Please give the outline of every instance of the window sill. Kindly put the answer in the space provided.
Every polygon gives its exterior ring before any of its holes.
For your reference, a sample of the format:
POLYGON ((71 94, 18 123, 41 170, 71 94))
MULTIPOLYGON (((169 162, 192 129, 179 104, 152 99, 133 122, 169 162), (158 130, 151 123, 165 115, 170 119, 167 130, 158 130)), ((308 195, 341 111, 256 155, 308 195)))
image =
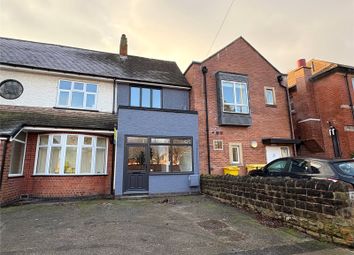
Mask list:
POLYGON ((58 174, 33 174, 32 177, 89 177, 87 176, 91 177, 104 176, 108 176, 108 174, 71 174, 73 175, 67 174, 60 174, 62 175, 58 174))
POLYGON ((275 104, 266 104, 266 108, 267 107, 277 108, 277 105, 275 104))
POLYGON ((156 175, 160 175, 158 176, 163 175, 169 176, 172 175, 192 175, 195 173, 193 172, 149 172, 149 175, 153 176, 156 175))
POLYGON ((9 173, 8 178, 20 178, 25 176, 22 174, 10 174, 9 173))
POLYGON ((99 112, 99 110, 95 109, 91 109, 79 108, 65 107, 57 106, 52 107, 55 109, 67 110, 82 111, 95 112, 99 112))
POLYGON ((246 113, 236 112, 227 111, 223 111, 223 113, 232 114, 246 115, 250 115, 250 112, 246 113))

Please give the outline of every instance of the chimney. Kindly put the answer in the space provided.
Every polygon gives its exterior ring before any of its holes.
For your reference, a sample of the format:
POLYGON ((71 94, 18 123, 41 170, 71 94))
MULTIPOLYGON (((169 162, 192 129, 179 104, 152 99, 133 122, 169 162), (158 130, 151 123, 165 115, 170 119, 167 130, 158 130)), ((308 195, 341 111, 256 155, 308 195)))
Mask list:
POLYGON ((120 42, 120 56, 127 56, 128 54, 128 49, 127 38, 125 34, 122 34, 120 42))
POLYGON ((297 68, 304 67, 306 66, 306 60, 304 59, 300 59, 298 60, 297 61, 297 68))

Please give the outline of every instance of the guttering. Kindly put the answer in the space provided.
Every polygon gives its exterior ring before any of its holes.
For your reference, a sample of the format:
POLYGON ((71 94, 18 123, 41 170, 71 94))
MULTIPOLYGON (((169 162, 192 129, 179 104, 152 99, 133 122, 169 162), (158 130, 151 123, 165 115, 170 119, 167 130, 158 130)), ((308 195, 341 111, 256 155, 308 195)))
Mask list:
MULTIPOLYGON (((43 127, 25 126, 19 131, 17 132, 19 133, 22 131, 45 131, 62 132, 66 132, 85 133, 106 134, 114 134, 114 131, 110 130, 103 130, 87 129, 83 129, 65 128, 59 128, 43 127)), ((17 134, 14 136, 15 137, 17 134)))
POLYGON ((202 67, 203 78, 204 96, 205 109, 206 123, 206 131, 207 149, 207 156, 208 170, 208 174, 211 174, 211 170, 210 155, 210 148, 209 133, 209 129, 208 110, 208 101, 207 96, 208 96, 207 92, 207 88, 206 75, 208 71, 207 67, 205 66, 202 67))
MULTIPOLYGON (((2 152, 3 151, 1 162, 0 173, 0 190, 1 190, 3 175, 5 163, 6 156, 7 150, 8 139, 5 139, 3 146, 2 152)), ((2 138, 1 140, 3 140, 2 138)))
POLYGON ((352 117, 354 121, 354 114, 353 101, 352 101, 350 89, 348 81, 348 72, 346 72, 345 75, 346 84, 348 96, 349 98, 349 105, 352 113, 352 117))
MULTIPOLYGON (((277 76, 277 80, 280 86, 284 88, 285 88, 286 92, 287 103, 288 113, 289 122, 291 134, 291 139, 295 139, 294 129, 292 117, 291 110, 290 98, 289 91, 287 84, 283 85, 284 78, 282 78, 286 75, 281 74, 277 76)), ((293 144, 293 148, 294 156, 297 156, 296 144, 293 144)))
POLYGON ((82 73, 70 71, 60 70, 51 69, 38 67, 34 67, 23 65, 12 64, 6 63, 1 63, 0 61, 0 66, 4 66, 11 70, 11 66, 13 70, 14 69, 19 69, 32 70, 36 72, 45 73, 49 72, 61 75, 64 73, 64 74, 81 76, 91 77, 90 78, 94 77, 95 79, 110 80, 114 79, 118 82, 125 83, 132 83, 141 85, 152 86, 156 86, 170 88, 186 90, 190 90, 192 88, 189 86, 183 86, 176 84, 157 82, 142 81, 131 79, 119 78, 112 76, 99 75, 86 73, 82 73))

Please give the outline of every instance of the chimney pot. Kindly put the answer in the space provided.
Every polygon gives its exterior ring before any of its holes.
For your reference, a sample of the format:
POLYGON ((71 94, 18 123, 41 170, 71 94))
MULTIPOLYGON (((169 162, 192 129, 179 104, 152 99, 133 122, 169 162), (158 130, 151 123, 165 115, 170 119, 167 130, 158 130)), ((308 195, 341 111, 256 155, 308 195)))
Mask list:
POLYGON ((122 34, 120 42, 120 55, 123 56, 127 56, 128 54, 128 49, 127 38, 125 34, 122 34))
POLYGON ((306 65, 306 60, 302 58, 302 59, 297 60, 297 66, 298 68, 303 67, 307 66, 306 65))

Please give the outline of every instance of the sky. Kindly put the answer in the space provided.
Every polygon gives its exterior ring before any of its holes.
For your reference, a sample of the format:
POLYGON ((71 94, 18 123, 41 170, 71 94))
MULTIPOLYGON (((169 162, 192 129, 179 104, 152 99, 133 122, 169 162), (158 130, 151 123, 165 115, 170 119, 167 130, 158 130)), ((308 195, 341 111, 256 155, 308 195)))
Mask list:
POLYGON ((119 53, 119 42, 122 33, 126 34, 128 39, 128 54, 145 57, 176 61, 183 72, 192 61, 201 61, 237 38, 242 36, 276 67, 284 73, 296 67, 296 60, 300 58, 310 59, 315 58, 354 66, 354 0, 235 0, 214 44, 212 43, 233 0, 0 0, 0 36, 42 42, 58 44, 109 52, 119 53))

